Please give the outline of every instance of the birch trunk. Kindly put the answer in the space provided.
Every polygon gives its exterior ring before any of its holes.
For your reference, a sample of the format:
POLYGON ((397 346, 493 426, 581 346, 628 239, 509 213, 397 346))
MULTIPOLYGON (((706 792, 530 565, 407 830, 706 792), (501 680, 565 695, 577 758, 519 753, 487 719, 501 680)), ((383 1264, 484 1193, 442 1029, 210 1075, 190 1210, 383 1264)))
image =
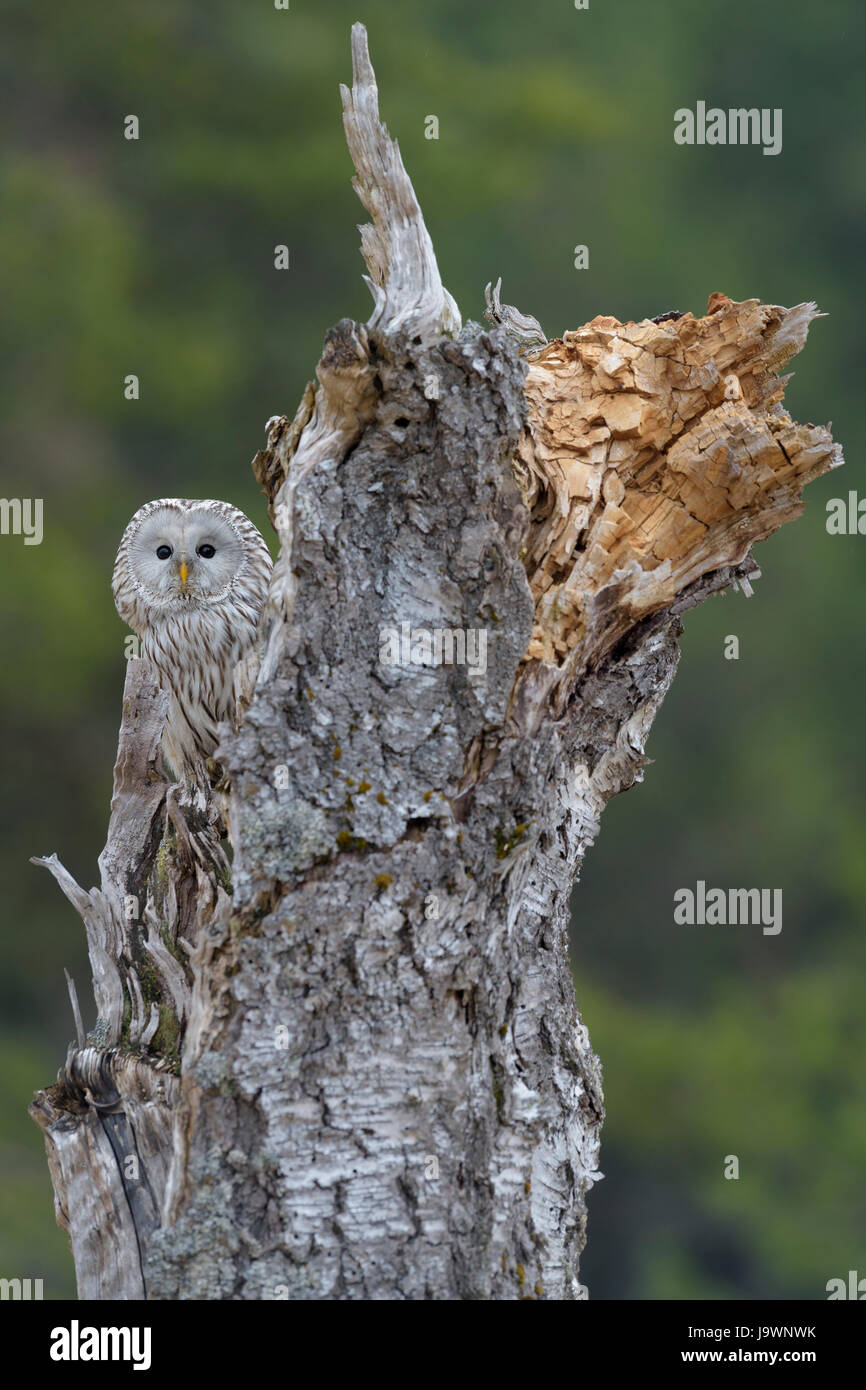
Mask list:
POLYGON ((363 27, 353 29, 353 90, 343 89, 344 121, 359 195, 372 220, 361 239, 376 307, 366 326, 345 319, 327 335, 316 377, 293 420, 277 416, 255 461, 281 547, 260 634, 260 668, 242 726, 223 743, 233 855, 230 885, 209 790, 186 802, 156 772, 163 699, 141 663, 130 663, 102 888, 85 895, 54 858, 45 861, 86 922, 100 1022, 72 1047, 61 1079, 33 1102, 46 1139, 60 1222, 70 1230, 81 1297, 183 1299, 573 1299, 587 1295, 578 1278, 603 1113, 600 1066, 576 1006, 566 946, 569 893, 608 799, 641 779, 650 725, 676 671, 681 613, 733 582, 748 590, 758 572, 749 548, 802 510, 802 486, 842 460, 826 429, 795 425, 783 410, 780 369, 803 344, 814 305, 787 309, 712 295, 707 314, 622 324, 604 317, 549 343, 537 322, 487 294, 492 328, 460 324, 397 148, 381 123, 363 27), (466 642, 465 660, 437 661, 436 631, 466 642))

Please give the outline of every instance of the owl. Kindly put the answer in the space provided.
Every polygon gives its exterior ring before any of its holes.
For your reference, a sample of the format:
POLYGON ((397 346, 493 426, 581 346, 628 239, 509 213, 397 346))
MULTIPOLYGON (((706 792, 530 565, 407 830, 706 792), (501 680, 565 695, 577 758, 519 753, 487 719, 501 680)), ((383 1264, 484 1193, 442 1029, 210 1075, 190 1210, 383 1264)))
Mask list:
POLYGON ((141 639, 141 651, 170 697, 163 737, 163 755, 177 779, 200 780, 202 762, 212 757, 218 742, 218 724, 236 719, 240 662, 252 655, 258 622, 270 580, 272 561, 263 537, 243 513, 224 501, 167 498, 151 501, 135 512, 122 537, 113 572, 112 586, 117 612, 141 639))

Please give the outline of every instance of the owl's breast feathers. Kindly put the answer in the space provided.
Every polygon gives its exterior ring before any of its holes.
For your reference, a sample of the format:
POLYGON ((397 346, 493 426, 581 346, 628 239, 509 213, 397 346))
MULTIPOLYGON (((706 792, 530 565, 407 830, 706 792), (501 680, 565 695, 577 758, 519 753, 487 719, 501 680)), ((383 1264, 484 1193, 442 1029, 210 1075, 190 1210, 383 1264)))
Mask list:
POLYGON ((234 668, 252 647, 255 637, 255 624, 248 615, 235 608, 217 610, 191 605, 187 610, 166 615, 152 624, 142 635, 142 654, 152 665, 163 688, 169 690, 171 697, 164 735, 164 751, 174 770, 179 773, 182 766, 196 757, 211 758, 218 742, 218 724, 235 718, 234 668))

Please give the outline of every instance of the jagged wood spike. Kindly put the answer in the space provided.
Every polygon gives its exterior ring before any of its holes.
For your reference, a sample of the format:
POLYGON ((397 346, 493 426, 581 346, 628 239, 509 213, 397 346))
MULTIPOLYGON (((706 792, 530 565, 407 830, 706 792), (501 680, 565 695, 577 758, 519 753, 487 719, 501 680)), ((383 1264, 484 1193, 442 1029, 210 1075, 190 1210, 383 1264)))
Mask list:
POLYGON ((373 222, 361 227, 362 251, 369 271, 367 281, 374 298, 374 310, 367 326, 371 332, 393 335, 400 331, 427 339, 460 332, 461 320, 457 305, 442 284, 433 246, 418 201, 396 144, 379 118, 377 86, 369 55, 366 28, 358 22, 352 28, 353 83, 351 90, 341 84, 344 126, 349 152, 357 171, 352 184, 373 222))

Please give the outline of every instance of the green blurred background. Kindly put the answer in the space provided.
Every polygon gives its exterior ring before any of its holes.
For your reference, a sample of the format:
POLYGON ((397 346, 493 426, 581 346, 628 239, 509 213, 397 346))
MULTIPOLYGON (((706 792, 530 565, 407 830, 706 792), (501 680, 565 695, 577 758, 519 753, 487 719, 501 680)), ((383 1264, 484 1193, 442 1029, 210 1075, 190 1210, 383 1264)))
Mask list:
POLYGON ((467 317, 482 317, 484 283, 503 275, 503 299, 538 317, 551 337, 602 312, 635 319, 674 308, 702 313, 711 290, 787 304, 814 298, 831 317, 816 322, 786 398, 795 419, 833 423, 849 466, 809 488, 805 516, 755 552, 765 572, 752 599, 728 593, 687 617, 680 671, 651 736, 646 784, 611 804, 575 895, 573 948, 579 1001, 605 1069, 608 1116, 583 1272, 594 1298, 824 1298, 827 1279, 866 1268, 866 1152, 863 731, 864 631, 861 617, 864 538, 826 535, 825 501, 863 486, 858 257, 864 217, 863 5, 857 0, 669 0, 608 3, 418 0, 293 0, 289 12, 239 0, 82 0, 48 7, 4 0, 0 92, 3 138, 0 238, 2 495, 45 498, 44 544, 2 537, 3 926, 0 971, 0 1276, 44 1277, 46 1297, 70 1297, 75 1285, 65 1236, 56 1229, 41 1139, 25 1112, 33 1090, 53 1080, 73 1028, 61 969, 69 967, 84 994, 89 976, 80 921, 28 855, 56 851, 83 885, 93 884, 106 823, 124 666, 122 628, 108 583, 120 532, 138 505, 161 494, 229 498, 265 529, 266 512, 248 466, 270 414, 293 412, 330 324, 369 315, 337 86, 350 78, 349 25, 366 22, 384 111, 417 188, 446 283, 467 317), (783 888, 784 931, 673 925, 673 890, 701 878, 712 885, 783 888), (673 111, 697 103, 784 109, 784 149, 675 147, 673 111), (273 269, 276 244, 290 246, 291 270, 273 269), (123 399, 126 374, 140 376, 141 400, 123 399), (139 116, 140 140, 123 139, 123 116, 139 116), (740 636, 740 660, 723 659, 726 634, 740 636), (590 269, 574 270, 575 245, 589 245, 590 269), (722 1177, 727 1154, 740 1157, 739 1181, 722 1177), (439 116, 439 141, 423 138, 428 114, 439 116))

